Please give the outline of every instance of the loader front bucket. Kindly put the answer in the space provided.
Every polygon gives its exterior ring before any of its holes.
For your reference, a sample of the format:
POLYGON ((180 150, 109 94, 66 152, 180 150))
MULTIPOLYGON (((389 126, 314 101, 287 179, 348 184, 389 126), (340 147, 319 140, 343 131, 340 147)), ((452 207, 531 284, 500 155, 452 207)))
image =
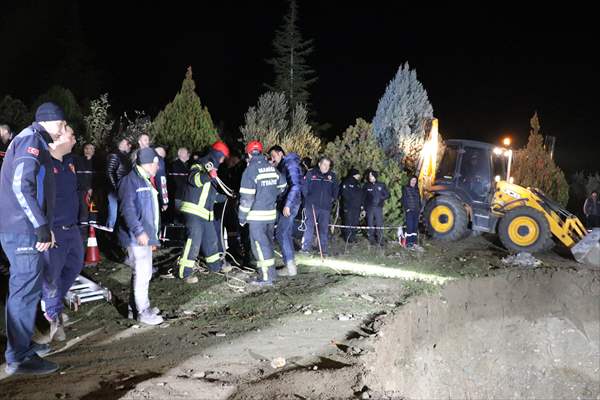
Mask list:
POLYGON ((587 264, 595 267, 600 268, 600 228, 595 228, 570 249, 574 257, 577 262, 587 264))

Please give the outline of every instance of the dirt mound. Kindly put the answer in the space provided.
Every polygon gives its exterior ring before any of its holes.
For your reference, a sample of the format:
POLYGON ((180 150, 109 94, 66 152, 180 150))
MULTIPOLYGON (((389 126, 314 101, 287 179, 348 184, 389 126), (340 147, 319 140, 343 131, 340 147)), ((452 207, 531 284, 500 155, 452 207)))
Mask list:
POLYGON ((361 347, 370 349, 359 356, 356 365, 332 371, 288 371, 239 388, 235 399, 267 398, 379 398, 402 399, 492 398, 571 398, 600 399, 600 276, 597 272, 539 269, 514 271, 505 275, 450 283, 439 295, 418 298, 386 317, 377 334, 367 341, 361 340, 361 347))

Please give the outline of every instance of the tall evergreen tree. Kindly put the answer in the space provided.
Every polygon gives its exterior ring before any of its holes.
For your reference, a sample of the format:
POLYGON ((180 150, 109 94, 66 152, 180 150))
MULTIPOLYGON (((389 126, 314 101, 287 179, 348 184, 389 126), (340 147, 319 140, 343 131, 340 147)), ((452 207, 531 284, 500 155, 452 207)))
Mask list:
POLYGON ((275 54, 274 58, 267 60, 267 63, 273 66, 275 74, 275 80, 273 85, 266 85, 271 91, 284 93, 291 110, 295 108, 296 104, 304 104, 306 107, 309 103, 310 97, 308 87, 316 81, 315 71, 308 66, 306 59, 313 51, 312 40, 303 40, 298 25, 298 8, 296 0, 290 0, 288 13, 284 18, 283 23, 277 31, 273 44, 275 54))
POLYGON ((569 187, 563 172, 555 163, 548 152, 544 149, 543 142, 543 138, 540 132, 540 125, 537 113, 536 112, 530 121, 531 128, 527 146, 524 148, 516 151, 514 155, 514 167, 511 172, 516 184, 526 187, 534 187, 541 190, 554 200, 564 206, 567 204, 569 195, 569 187))
POLYGON ((373 132, 378 143, 384 150, 386 155, 403 161, 408 170, 415 168, 415 154, 417 157, 424 142, 427 131, 428 123, 433 119, 433 108, 428 99, 427 93, 423 86, 417 79, 416 70, 410 70, 408 63, 400 66, 393 80, 389 82, 384 94, 379 102, 373 122, 373 132))
POLYGON ((210 145, 219 138, 211 117, 207 108, 202 106, 199 96, 195 93, 195 83, 192 77, 192 67, 190 66, 187 71, 180 90, 172 101, 158 114, 151 127, 151 132, 156 143, 167 146, 171 155, 175 155, 179 146, 186 146, 193 151, 201 150, 210 145))

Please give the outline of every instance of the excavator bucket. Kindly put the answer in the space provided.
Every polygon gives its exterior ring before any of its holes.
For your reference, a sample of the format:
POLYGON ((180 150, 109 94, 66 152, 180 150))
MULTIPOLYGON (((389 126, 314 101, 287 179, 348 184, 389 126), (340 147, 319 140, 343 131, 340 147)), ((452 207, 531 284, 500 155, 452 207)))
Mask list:
POLYGON ((600 228, 595 228, 570 249, 576 261, 596 267, 600 269, 600 228))

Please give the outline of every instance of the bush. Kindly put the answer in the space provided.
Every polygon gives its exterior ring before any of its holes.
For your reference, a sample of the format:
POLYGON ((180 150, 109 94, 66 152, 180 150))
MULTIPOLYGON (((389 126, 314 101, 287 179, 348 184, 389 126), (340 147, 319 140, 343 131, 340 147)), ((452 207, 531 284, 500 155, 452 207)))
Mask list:
POLYGON ((97 99, 91 100, 89 114, 84 117, 84 121, 89 139, 98 149, 107 149, 111 147, 111 142, 110 137, 112 129, 114 125, 114 121, 110 119, 108 112, 110 105, 108 98, 108 93, 104 93, 97 99))
POLYGON ((9 95, 6 95, 0 102, 0 124, 8 124, 13 132, 18 133, 26 127, 32 122, 29 118, 27 107, 25 105, 21 100, 13 98, 9 95))

